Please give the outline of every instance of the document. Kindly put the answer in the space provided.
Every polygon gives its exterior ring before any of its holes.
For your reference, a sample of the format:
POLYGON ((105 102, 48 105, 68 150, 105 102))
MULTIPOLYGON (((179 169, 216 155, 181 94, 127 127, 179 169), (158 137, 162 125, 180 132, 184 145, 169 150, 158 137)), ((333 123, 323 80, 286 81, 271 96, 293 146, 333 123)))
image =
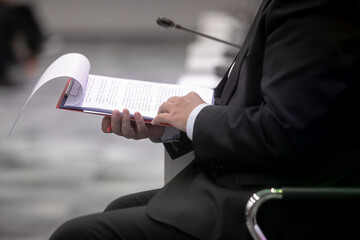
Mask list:
POLYGON ((54 79, 67 78, 68 80, 57 104, 57 108, 61 109, 78 111, 95 114, 106 115, 111 115, 112 111, 116 109, 121 111, 125 108, 129 109, 131 116, 136 112, 140 112, 146 121, 151 121, 156 115, 161 104, 173 96, 183 96, 192 91, 198 93, 203 100, 209 104, 213 104, 213 89, 194 86, 159 83, 140 80, 109 77, 90 74, 90 62, 85 56, 79 53, 69 53, 60 57, 51 64, 41 76, 23 107, 14 123, 9 135, 10 137, 11 132, 23 111, 30 100, 37 90, 46 83, 54 79))

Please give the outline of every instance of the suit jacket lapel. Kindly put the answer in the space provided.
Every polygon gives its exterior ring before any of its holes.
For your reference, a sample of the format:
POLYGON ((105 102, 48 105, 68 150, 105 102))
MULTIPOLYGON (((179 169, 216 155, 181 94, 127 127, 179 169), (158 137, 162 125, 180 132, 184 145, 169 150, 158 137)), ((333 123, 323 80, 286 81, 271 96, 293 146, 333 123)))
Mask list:
POLYGON ((228 76, 229 69, 215 90, 215 99, 219 99, 215 102, 221 105, 227 105, 232 95, 236 88, 238 81, 241 67, 249 49, 250 44, 254 36, 255 30, 256 29, 263 12, 265 8, 271 0, 264 0, 261 5, 245 40, 242 48, 235 59, 234 67, 233 67, 229 77, 228 76))

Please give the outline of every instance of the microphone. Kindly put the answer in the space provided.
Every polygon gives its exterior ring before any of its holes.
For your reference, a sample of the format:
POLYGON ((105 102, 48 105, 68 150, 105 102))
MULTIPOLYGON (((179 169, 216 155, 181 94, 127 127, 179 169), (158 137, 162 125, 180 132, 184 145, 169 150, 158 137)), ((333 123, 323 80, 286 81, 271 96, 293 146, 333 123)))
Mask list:
POLYGON ((196 34, 201 36, 207 38, 223 43, 237 48, 242 48, 239 45, 222 40, 199 32, 183 27, 170 19, 163 17, 159 17, 157 20, 157 24, 165 28, 181 29, 182 30, 196 34))

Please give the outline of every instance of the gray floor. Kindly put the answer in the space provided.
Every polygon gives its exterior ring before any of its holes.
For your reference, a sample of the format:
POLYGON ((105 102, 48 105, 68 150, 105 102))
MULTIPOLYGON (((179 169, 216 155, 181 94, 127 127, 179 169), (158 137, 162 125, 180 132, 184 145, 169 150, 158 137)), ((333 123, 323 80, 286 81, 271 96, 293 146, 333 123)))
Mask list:
POLYGON ((136 141, 128 140, 112 135, 103 134, 100 129, 101 117, 97 116, 54 109, 66 81, 52 82, 46 85, 35 95, 22 115, 10 139, 5 139, 12 124, 42 71, 57 57, 66 52, 81 52, 89 58, 91 63, 90 73, 110 76, 125 77, 164 82, 175 82, 183 70, 186 43, 170 44, 166 43, 152 44, 122 44, 110 41, 69 42, 63 41, 51 49, 59 49, 53 55, 41 55, 36 69, 30 72, 26 81, 19 76, 20 85, 12 88, 0 86, 0 240, 46 239, 61 222, 73 217, 100 211, 113 199, 122 195, 138 191, 161 187, 163 183, 163 147, 146 140, 136 141))

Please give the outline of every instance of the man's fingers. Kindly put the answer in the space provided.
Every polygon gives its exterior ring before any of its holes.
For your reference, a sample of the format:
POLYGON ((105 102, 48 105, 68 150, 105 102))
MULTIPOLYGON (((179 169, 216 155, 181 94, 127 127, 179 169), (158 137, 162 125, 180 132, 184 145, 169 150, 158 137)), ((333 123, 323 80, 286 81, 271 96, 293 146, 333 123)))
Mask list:
POLYGON ((169 102, 164 102, 164 104, 163 102, 159 108, 158 113, 158 114, 162 113, 166 113, 170 112, 170 111, 172 108, 174 104, 175 103, 169 102))
POLYGON ((159 125, 161 123, 170 124, 171 126, 170 119, 170 114, 166 113, 161 113, 159 114, 152 120, 151 124, 154 125, 159 125))
POLYGON ((111 129, 111 117, 109 116, 105 116, 102 120, 101 128, 104 133, 109 133, 108 128, 109 130, 109 126, 111 129))
POLYGON ((114 110, 111 117, 111 126, 112 132, 116 133, 114 134, 122 135, 121 128, 121 114, 119 110, 114 110))
POLYGON ((177 96, 172 96, 174 97, 170 97, 167 101, 167 102, 174 103, 180 98, 177 96))
POLYGON ((134 115, 134 117, 136 124, 137 133, 141 136, 146 133, 148 129, 147 128, 145 122, 143 118, 139 112, 135 112, 134 115))
POLYGON ((132 125, 131 126, 130 113, 128 109, 124 109, 122 115, 122 135, 126 138, 133 138, 134 134, 135 136, 135 131, 132 125))

